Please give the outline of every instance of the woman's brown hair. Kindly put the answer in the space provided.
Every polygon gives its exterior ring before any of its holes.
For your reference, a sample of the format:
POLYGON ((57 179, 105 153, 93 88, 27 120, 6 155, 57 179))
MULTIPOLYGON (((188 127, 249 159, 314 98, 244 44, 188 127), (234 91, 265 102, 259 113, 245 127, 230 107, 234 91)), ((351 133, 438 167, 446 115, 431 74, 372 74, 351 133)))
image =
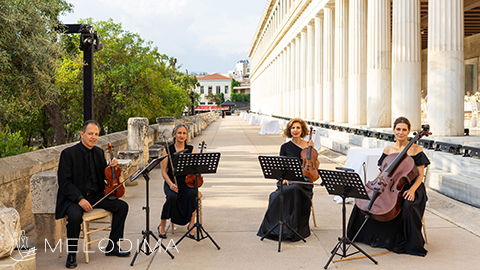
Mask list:
POLYGON ((408 118, 401 116, 402 117, 398 117, 394 122, 393 129, 395 129, 395 128, 398 124, 403 123, 407 125, 408 126, 408 130, 412 129, 411 128, 411 124, 409 120, 408 119, 408 118))
POLYGON ((292 118, 288 123, 286 127, 283 131, 283 136, 288 138, 292 138, 291 129, 294 123, 299 123, 301 126, 302 130, 301 137, 304 138, 308 133, 308 129, 307 125, 305 121, 299 118, 292 118))

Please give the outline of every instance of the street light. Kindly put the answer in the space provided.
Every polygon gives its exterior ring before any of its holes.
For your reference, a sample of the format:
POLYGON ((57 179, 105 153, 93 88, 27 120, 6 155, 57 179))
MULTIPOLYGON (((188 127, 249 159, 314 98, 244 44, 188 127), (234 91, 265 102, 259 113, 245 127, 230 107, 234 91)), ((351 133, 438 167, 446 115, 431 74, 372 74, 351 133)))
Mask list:
POLYGON ((93 57, 95 52, 99 51, 103 48, 103 44, 100 43, 100 37, 91 25, 81 24, 64 24, 66 25, 61 25, 55 29, 67 33, 80 33, 80 44, 79 48, 84 52, 84 65, 83 69, 84 79, 84 121, 90 120, 94 119, 93 93, 94 77, 94 69, 93 67, 94 61, 93 57))

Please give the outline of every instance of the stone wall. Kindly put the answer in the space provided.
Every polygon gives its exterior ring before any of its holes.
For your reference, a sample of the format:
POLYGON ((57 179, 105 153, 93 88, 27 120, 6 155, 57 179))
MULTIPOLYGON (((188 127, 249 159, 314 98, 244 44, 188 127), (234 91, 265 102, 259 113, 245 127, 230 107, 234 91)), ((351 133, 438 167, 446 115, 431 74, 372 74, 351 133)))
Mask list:
MULTIPOLYGON (((14 208, 19 212, 20 216, 21 227, 24 228, 34 222, 34 217, 32 213, 30 185, 30 179, 34 174, 45 171, 49 171, 57 169, 61 151, 77 143, 77 142, 40 150, 0 159, 0 200, 8 207, 14 208)), ((106 149, 109 141, 116 151, 127 150, 127 131, 123 131, 106 135, 100 137, 97 144, 101 149, 106 149)), ((158 125, 152 125, 148 131, 147 140, 152 145, 158 136, 158 125)))
MULTIPOLYGON (((56 170, 58 165, 60 154, 63 150, 77 143, 67 144, 4 158, 0 158, 0 201, 7 207, 11 207, 16 209, 20 215, 21 228, 23 229, 34 223, 34 216, 32 212, 31 197, 31 189, 30 182, 32 175, 42 172, 56 170)), ((102 136, 98 139, 97 146, 104 149, 107 157, 107 150, 108 142, 112 144, 116 157, 118 151, 127 151, 127 131, 124 131, 102 136)), ((193 123, 194 126, 202 126, 202 130, 209 124, 216 119, 214 113, 207 113, 184 119, 177 119, 174 123, 181 122, 193 123)), ((148 146, 152 146, 155 142, 159 141, 159 124, 155 124, 149 126, 145 139, 148 146)), ((148 152, 147 150, 145 160, 148 160, 148 152)))

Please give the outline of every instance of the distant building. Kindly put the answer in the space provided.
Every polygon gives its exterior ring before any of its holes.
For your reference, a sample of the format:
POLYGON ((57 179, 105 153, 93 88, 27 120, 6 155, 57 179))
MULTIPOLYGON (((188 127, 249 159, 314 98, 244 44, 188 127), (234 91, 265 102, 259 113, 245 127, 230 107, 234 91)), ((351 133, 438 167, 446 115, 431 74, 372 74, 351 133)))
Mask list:
POLYGON ((229 77, 233 78, 237 81, 243 83, 249 81, 250 71, 249 61, 247 60, 238 60, 234 69, 228 72, 229 77))
POLYGON ((249 61, 247 60, 238 60, 234 69, 228 72, 230 77, 241 83, 241 86, 235 87, 233 90, 234 93, 250 94, 250 68, 249 61))
POLYGON ((214 73, 214 74, 202 76, 197 76, 197 79, 200 84, 201 85, 194 90, 201 95, 200 100, 200 105, 214 105, 216 101, 209 100, 205 97, 210 94, 214 94, 223 93, 225 100, 230 99, 231 91, 230 87, 231 85, 231 78, 224 75, 218 73, 214 73))

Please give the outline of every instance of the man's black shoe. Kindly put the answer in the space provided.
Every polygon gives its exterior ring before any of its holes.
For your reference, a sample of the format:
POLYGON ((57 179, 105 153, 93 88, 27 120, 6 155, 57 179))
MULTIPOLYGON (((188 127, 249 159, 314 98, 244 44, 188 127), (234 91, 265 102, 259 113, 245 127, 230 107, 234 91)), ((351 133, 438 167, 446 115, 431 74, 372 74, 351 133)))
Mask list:
POLYGON ((121 250, 119 246, 115 244, 114 246, 113 244, 113 249, 111 245, 107 245, 107 246, 105 249, 105 255, 108 256, 126 257, 130 255, 130 251, 125 251, 121 250))
POLYGON ((68 253, 67 259, 66 262, 66 268, 75 268, 77 267, 76 258, 76 253, 68 253))

